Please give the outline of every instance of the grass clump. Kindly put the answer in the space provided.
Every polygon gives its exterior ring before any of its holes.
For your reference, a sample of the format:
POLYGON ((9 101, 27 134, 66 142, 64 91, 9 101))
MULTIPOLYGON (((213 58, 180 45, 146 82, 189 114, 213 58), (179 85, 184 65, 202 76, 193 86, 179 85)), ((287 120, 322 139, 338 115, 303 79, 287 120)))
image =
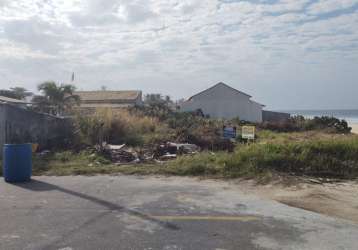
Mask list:
POLYGON ((97 154, 90 151, 82 151, 78 153, 70 151, 64 151, 62 152, 50 153, 46 155, 34 155, 33 160, 33 173, 36 175, 68 175, 95 172, 99 170, 99 168, 111 165, 111 162, 102 156, 97 154))
POLYGON ((243 169, 249 170, 254 173, 261 173, 267 171, 277 171, 277 172, 301 175, 318 176, 322 177, 329 176, 343 178, 354 178, 358 176, 358 142, 355 138, 350 140, 326 141, 323 140, 302 142, 296 142, 281 144, 255 144, 245 147, 239 148, 232 156, 226 164, 226 168, 228 172, 235 175, 235 172, 242 173, 243 169))

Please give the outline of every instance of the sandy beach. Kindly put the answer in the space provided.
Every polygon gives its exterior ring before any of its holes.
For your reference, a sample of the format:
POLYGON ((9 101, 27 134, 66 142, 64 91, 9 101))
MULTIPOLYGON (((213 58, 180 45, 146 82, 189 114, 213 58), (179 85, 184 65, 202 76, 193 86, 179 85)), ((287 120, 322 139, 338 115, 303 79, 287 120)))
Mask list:
POLYGON ((350 127, 352 127, 352 133, 358 134, 358 124, 349 124, 350 127))

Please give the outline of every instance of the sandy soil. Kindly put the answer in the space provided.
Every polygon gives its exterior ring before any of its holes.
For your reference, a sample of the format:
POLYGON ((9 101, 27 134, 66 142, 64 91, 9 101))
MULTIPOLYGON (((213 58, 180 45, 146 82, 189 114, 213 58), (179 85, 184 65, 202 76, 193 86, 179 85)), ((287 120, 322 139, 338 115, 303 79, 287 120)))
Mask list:
POLYGON ((350 127, 352 127, 352 133, 358 134, 358 124, 349 124, 350 127))
POLYGON ((346 219, 358 224, 358 181, 356 182, 322 183, 303 183, 291 186, 285 186, 281 184, 257 185, 249 181, 244 184, 245 188, 242 189, 248 193, 255 194, 263 198, 272 199, 287 205, 319 213, 338 218, 346 219))

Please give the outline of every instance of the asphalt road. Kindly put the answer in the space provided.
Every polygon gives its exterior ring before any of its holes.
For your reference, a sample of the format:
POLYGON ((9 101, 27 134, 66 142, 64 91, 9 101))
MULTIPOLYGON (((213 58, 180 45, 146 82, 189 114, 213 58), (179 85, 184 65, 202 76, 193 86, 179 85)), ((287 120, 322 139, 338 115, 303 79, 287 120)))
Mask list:
POLYGON ((252 196, 243 195, 238 186, 219 181, 199 181, 195 179, 183 178, 108 176, 78 177, 36 177, 31 183, 12 185, 0 180, 0 249, 35 249, 60 249, 64 250, 87 249, 161 249, 165 250, 190 249, 196 250, 251 249, 358 249, 358 226, 346 221, 335 219, 252 196))

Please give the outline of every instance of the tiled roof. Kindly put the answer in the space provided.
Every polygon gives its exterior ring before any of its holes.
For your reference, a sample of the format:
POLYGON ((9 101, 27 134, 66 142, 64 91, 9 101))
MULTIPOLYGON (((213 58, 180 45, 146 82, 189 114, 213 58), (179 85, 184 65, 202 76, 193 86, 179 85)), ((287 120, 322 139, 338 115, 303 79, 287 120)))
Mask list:
POLYGON ((81 100, 84 101, 121 101, 119 100, 127 101, 131 101, 135 100, 141 95, 141 91, 78 91, 74 94, 80 96, 81 100))

